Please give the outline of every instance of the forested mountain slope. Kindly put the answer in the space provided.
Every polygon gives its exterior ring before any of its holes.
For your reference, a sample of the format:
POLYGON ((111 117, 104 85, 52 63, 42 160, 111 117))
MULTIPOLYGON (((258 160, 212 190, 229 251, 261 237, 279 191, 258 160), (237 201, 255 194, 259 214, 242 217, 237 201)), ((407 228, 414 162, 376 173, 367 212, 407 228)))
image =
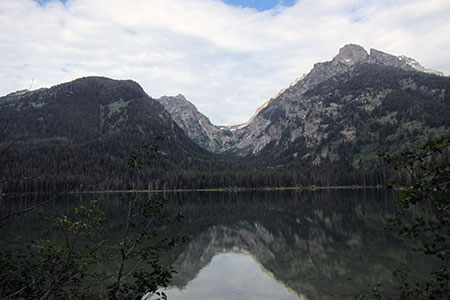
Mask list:
POLYGON ((130 154, 135 153, 144 157, 146 152, 141 146, 145 143, 150 146, 158 144, 162 150, 158 160, 152 161, 147 173, 142 174, 141 187, 155 188, 161 185, 158 181, 165 174, 178 170, 210 168, 212 155, 192 142, 174 122, 160 103, 150 98, 137 83, 130 81, 120 81, 99 77, 87 77, 46 89, 16 92, 0 98, 0 163, 1 167, 0 178, 4 191, 13 190, 19 191, 90 190, 128 189, 136 186, 137 176, 127 167, 130 154))
POLYGON ((287 91, 262 112, 260 118, 271 123, 265 129, 271 139, 264 146, 257 155, 275 158, 278 163, 289 163, 293 160, 307 160, 315 164, 338 162, 356 167, 373 162, 377 150, 390 151, 412 147, 433 137, 449 137, 450 119, 450 79, 414 71, 406 71, 394 67, 371 64, 358 64, 347 72, 334 76, 307 90, 298 97, 289 97, 294 91, 287 91))

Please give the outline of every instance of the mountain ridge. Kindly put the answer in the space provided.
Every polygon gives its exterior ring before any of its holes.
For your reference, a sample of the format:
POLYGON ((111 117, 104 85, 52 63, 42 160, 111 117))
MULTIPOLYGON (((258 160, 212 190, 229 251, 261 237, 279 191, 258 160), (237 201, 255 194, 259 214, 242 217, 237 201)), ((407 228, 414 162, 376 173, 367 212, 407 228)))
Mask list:
MULTIPOLYGON (((278 94, 266 101, 246 123, 226 127, 211 125, 207 128, 201 128, 204 137, 210 137, 202 140, 202 146, 213 152, 229 152, 244 155, 260 153, 269 143, 280 143, 278 137, 282 135, 285 129, 274 127, 270 118, 280 113, 289 119, 296 119, 295 113, 289 115, 289 109, 294 110, 297 114, 301 111, 296 107, 305 92, 324 82, 341 74, 349 74, 362 65, 380 66, 388 69, 393 68, 407 72, 419 72, 423 74, 431 74, 446 78, 441 72, 424 68, 414 59, 403 56, 395 56, 372 48, 368 54, 362 46, 349 44, 341 48, 338 53, 331 61, 316 63, 312 69, 307 75, 303 75, 296 80, 287 88, 281 90, 278 94), (279 102, 283 102, 284 107, 280 107, 279 102), (266 135, 264 131, 273 131, 266 135), (281 108, 277 113, 275 107, 281 108)), ((312 137, 317 130, 318 125, 313 122, 302 121, 306 123, 301 132, 297 130, 291 130, 289 141, 293 142, 301 136, 312 137)), ((195 136, 201 134, 187 131, 187 135, 196 140, 195 136)), ((166 110, 170 105, 168 97, 165 103, 166 110)), ((379 91, 378 97, 384 98, 383 92, 379 91)), ((183 114, 189 114, 186 110, 183 114)), ((310 140, 309 144, 315 143, 310 140)), ((305 114, 301 118, 305 118, 305 114)))
POLYGON ((0 118, 2 126, 0 130, 0 163, 2 167, 0 174, 0 189, 25 191, 44 190, 74 190, 94 189, 109 190, 134 188, 138 182, 142 182, 140 188, 159 188, 161 174, 166 170, 187 169, 194 163, 198 168, 206 168, 211 165, 210 153, 200 147, 185 135, 161 104, 147 95, 139 84, 130 80, 115 80, 103 77, 85 77, 46 89, 31 91, 19 91, 0 98, 0 118), (133 154, 146 157, 152 145, 158 145, 164 150, 159 154, 160 158, 152 163, 148 172, 144 174, 138 174, 129 168, 129 156, 133 154))
POLYGON ((313 69, 262 105, 248 123, 229 127, 214 125, 183 96, 152 98, 135 82, 128 80, 115 80, 103 77, 86 77, 45 89, 14 92, 0 98, 0 190, 25 192, 37 191, 158 189, 247 188, 318 185, 377 185, 385 183, 386 173, 379 163, 376 152, 411 148, 434 137, 450 138, 450 78, 416 70, 423 68, 412 59, 399 58, 376 50, 367 53, 361 46, 347 45, 330 61, 315 64, 313 69), (151 162, 148 170, 139 175, 128 168, 129 155, 147 155, 155 143, 162 149, 157 160, 151 162))

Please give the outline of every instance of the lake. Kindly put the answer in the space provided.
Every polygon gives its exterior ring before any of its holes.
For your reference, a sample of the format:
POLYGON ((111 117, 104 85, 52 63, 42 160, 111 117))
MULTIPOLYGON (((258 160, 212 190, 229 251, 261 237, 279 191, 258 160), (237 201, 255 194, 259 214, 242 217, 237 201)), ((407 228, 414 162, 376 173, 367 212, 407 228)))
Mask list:
MULTIPOLYGON (((397 237, 396 233, 384 229, 383 219, 394 211, 391 193, 384 190, 368 189, 370 190, 264 191, 224 192, 189 192, 164 194, 171 200, 170 210, 184 212, 184 220, 172 231, 191 236, 190 241, 179 246, 165 259, 173 265, 177 271, 170 287, 165 291, 170 299, 352 299, 356 293, 371 291, 369 285, 381 283, 389 287, 393 284, 392 272, 395 268, 414 264, 416 270, 427 270, 429 263, 422 260, 409 250, 412 245, 397 237)), ((36 238, 39 228, 46 226, 46 221, 37 213, 13 222, 7 227, 11 238, 18 236, 28 239, 36 238)), ((100 195, 86 194, 61 196, 39 210, 56 214, 64 213, 70 214, 74 208, 100 195)), ((101 194, 110 223, 106 226, 112 231, 111 236, 125 213, 123 204, 120 200, 121 194, 101 194)), ((39 195, 12 199, 8 196, 1 201, 1 213, 16 209, 40 200, 39 195)), ((147 193, 140 197, 150 197, 147 193)))

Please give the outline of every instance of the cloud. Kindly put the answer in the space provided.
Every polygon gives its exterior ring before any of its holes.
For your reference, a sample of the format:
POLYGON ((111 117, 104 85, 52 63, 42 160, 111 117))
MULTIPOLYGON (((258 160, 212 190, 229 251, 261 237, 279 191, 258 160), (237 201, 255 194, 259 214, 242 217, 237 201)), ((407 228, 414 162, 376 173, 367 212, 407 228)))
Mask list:
POLYGON ((84 76, 99 75, 120 79, 132 79, 141 84, 148 94, 154 97, 182 93, 216 124, 233 124, 245 122, 261 104, 304 73, 309 72, 315 62, 330 60, 345 43, 358 43, 367 49, 373 48, 399 55, 403 54, 418 59, 424 66, 450 73, 450 41, 447 37, 450 30, 450 3, 445 0, 382 0, 378 1, 356 0, 300 0, 290 7, 278 6, 272 10, 258 11, 254 9, 230 6, 218 0, 83 0, 51 1, 41 4, 32 0, 1 0, 0 5, 0 71, 0 95, 24 88, 49 86, 84 76))

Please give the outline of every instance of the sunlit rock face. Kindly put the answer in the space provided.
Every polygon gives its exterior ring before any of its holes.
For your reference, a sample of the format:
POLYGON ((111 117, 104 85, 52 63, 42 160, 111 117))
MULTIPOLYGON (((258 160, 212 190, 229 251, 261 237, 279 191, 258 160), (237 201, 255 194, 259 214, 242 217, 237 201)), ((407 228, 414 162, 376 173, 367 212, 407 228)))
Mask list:
MULTIPOLYGON (((331 157, 339 156, 336 149, 331 149, 337 143, 354 140, 371 132, 366 128, 369 123, 374 127, 382 127, 386 125, 386 119, 391 112, 383 104, 384 100, 394 94, 402 93, 402 99, 413 98, 421 102, 434 101, 439 105, 449 102, 449 95, 447 89, 450 79, 442 76, 426 77, 430 74, 444 75, 440 72, 426 69, 413 59, 402 56, 396 56, 371 48, 369 53, 360 45, 350 44, 341 48, 338 53, 331 61, 316 63, 309 73, 300 77, 288 87, 264 103, 246 123, 229 127, 213 125, 183 97, 183 103, 176 109, 180 96, 164 98, 161 102, 171 114, 177 123, 196 143, 213 152, 229 152, 241 155, 268 153, 279 153, 300 159, 311 156, 311 161, 318 163, 327 155, 331 157)), ((432 124, 411 113, 412 118, 408 120, 401 120, 395 115, 392 122, 397 123, 400 131, 392 134, 393 139, 404 132, 410 121, 435 134, 441 134, 439 128, 446 124, 432 124)), ((421 136, 415 136, 411 140, 411 145, 421 141, 421 136)), ((374 148, 383 149, 378 143, 374 148)), ((448 132, 448 126, 444 129, 448 132)))

